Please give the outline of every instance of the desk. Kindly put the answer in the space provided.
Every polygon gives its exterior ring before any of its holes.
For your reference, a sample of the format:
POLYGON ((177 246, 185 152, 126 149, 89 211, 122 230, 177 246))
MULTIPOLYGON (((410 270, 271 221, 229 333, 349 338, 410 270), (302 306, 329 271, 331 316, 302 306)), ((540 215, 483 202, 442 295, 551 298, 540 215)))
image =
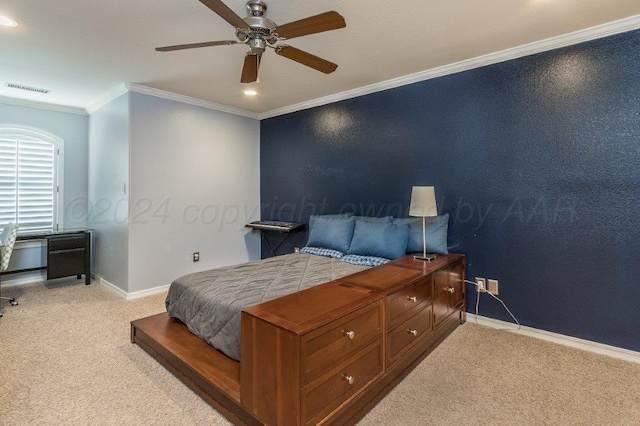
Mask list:
POLYGON ((276 253, 290 234, 294 232, 300 232, 303 228, 303 224, 299 223, 276 221, 256 221, 245 225, 246 227, 250 228, 254 231, 260 232, 262 239, 265 243, 273 256, 276 256, 276 253), (284 233, 283 237, 277 245, 273 247, 267 238, 264 232, 284 233))
POLYGON ((46 240, 47 246, 47 266, 8 271, 3 272, 2 275, 41 270, 47 269, 47 280, 52 279, 76 275, 79 280, 84 273, 85 277, 85 284, 89 285, 91 281, 90 262, 91 236, 90 230, 84 229, 71 229, 73 230, 50 231, 40 231, 20 233, 17 237, 17 241, 40 240, 46 240))

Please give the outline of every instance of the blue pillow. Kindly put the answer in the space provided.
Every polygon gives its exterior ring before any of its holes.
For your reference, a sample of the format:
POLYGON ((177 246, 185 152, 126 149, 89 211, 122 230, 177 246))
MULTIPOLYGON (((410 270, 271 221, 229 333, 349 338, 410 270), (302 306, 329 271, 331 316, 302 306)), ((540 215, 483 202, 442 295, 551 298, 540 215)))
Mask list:
POLYGON ((317 247, 337 250, 343 253, 347 252, 350 246, 354 231, 355 220, 352 218, 335 218, 316 216, 313 227, 309 233, 308 247, 317 247))
POLYGON ((356 221, 360 221, 378 223, 392 223, 394 217, 390 216, 381 217, 361 216, 353 216, 356 221))
MULTIPOLYGON (((448 213, 440 216, 426 218, 426 234, 427 252, 444 255, 448 254, 447 243, 447 238, 449 217, 448 213)), ((393 223, 398 224, 410 224, 410 230, 409 241, 407 247, 407 253, 414 253, 423 252, 423 243, 422 222, 421 218, 400 218, 394 219, 393 223)))
POLYGON ((355 254, 365 256, 372 256, 393 259, 403 256, 405 254, 409 236, 409 225, 404 224, 380 223, 361 221, 355 221, 355 227, 352 241, 347 254, 355 254))
POLYGON ((350 213, 337 214, 321 215, 311 215, 309 219, 309 233, 310 233, 314 225, 315 221, 315 219, 319 217, 330 218, 340 218, 345 219, 353 216, 353 213, 348 212, 350 213))

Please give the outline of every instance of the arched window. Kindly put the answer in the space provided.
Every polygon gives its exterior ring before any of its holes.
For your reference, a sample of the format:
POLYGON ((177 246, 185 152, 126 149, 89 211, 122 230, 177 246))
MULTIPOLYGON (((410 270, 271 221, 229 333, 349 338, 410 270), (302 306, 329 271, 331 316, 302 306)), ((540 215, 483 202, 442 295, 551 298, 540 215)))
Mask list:
POLYGON ((53 135, 38 129, 8 125, 0 125, 0 227, 9 222, 19 223, 19 233, 31 231, 56 230, 59 226, 59 205, 62 201, 62 160, 63 140, 53 135))

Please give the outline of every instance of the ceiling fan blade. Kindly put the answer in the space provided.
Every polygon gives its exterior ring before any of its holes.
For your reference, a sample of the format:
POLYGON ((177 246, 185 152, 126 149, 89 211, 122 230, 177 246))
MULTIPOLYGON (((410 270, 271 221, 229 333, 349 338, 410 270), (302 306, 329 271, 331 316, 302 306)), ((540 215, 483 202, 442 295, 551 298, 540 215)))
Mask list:
POLYGON ((276 53, 280 55, 304 65, 310 67, 326 74, 332 73, 337 69, 338 65, 299 49, 286 45, 276 47, 276 53))
POLYGON ((251 83, 257 81, 258 77, 258 71, 261 58, 261 55, 248 53, 245 57, 244 64, 241 77, 241 83, 251 83))
POLYGON ((163 52, 173 51, 187 49, 206 47, 214 46, 227 45, 240 44, 239 42, 231 40, 226 40, 224 41, 220 41, 206 42, 187 44, 178 45, 161 47, 155 49, 156 51, 163 52))
POLYGON ((234 27, 248 29, 249 25, 220 0, 199 0, 206 6, 225 20, 234 27))
POLYGON ((296 37, 333 30, 346 27, 346 23, 343 17, 338 13, 334 11, 324 13, 279 26, 276 28, 276 32, 279 37, 286 39, 290 39, 296 37))

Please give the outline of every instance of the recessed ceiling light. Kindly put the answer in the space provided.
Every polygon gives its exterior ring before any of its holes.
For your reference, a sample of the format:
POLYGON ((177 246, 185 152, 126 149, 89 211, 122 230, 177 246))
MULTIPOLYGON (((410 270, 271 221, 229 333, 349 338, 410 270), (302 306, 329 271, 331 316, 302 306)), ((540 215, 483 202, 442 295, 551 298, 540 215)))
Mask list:
POLYGON ((10 18, 0 15, 0 26, 15 27, 19 26, 18 25, 18 23, 14 20, 10 18))
POLYGON ((255 96, 257 95, 257 91, 256 90, 248 89, 246 90, 244 90, 244 94, 248 96, 255 96))

